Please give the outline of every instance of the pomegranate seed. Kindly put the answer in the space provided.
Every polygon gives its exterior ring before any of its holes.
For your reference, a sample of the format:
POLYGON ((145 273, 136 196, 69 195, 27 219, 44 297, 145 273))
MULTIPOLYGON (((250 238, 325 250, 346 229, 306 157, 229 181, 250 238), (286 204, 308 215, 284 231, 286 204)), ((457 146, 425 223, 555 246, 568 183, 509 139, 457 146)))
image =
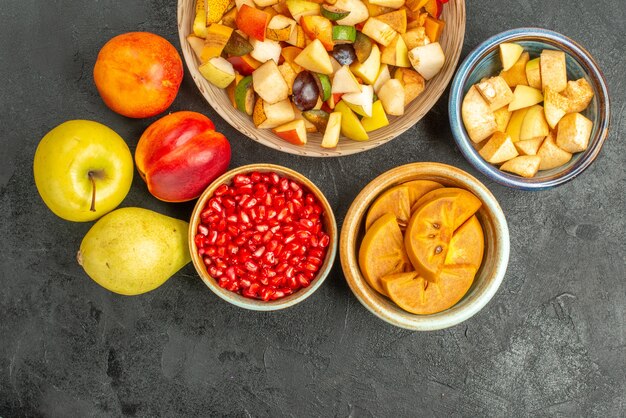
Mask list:
POLYGON ((209 231, 207 227, 203 225, 198 225, 198 232, 203 235, 206 236, 208 235, 209 231))
POLYGON ((307 229, 309 229, 313 227, 315 225, 314 222, 309 219, 303 218, 299 220, 299 222, 301 226, 302 226, 307 229))
POLYGON ((250 179, 253 183, 257 183, 261 180, 262 176, 259 172, 252 172, 250 175, 250 179))
POLYGON ((276 261, 276 259, 273 252, 269 251, 266 251, 264 255, 263 260, 266 264, 270 265, 274 265, 276 261))
POLYGON ((208 257, 204 257, 203 259, 204 263, 207 267, 211 265, 212 263, 211 259, 208 257))
POLYGON ((233 177, 233 183, 237 186, 246 185, 251 183, 251 179, 247 176, 242 174, 239 174, 233 177))
POLYGON ((291 242, 296 239, 296 234, 292 234, 290 235, 284 239, 284 243, 287 244, 291 242))
POLYGON ((265 251, 265 247, 262 246, 258 248, 253 254, 254 257, 258 258, 262 257, 265 251))
POLYGON ((245 267, 248 271, 252 272, 256 272, 258 269, 258 265, 252 261, 251 260, 247 260, 249 261, 245 262, 245 267))
POLYGON ((270 176, 269 181, 273 184, 275 185, 279 183, 280 179, 279 175, 276 173, 270 173, 270 176))
POLYGON ((309 231, 303 230, 296 232, 297 239, 298 238, 301 240, 306 240, 308 241, 312 235, 309 231))
POLYGON ((239 213, 240 221, 246 224, 250 223, 250 218, 248 214, 246 212, 242 211, 239 213))
POLYGON ((300 274, 296 277, 299 283, 302 287, 308 287, 310 283, 308 279, 305 276, 301 274, 300 274))
POLYGON ((266 185, 261 183, 256 185, 255 185, 253 189, 254 191, 254 196, 257 198, 265 198, 265 197, 268 193, 268 189, 266 185))
POLYGON ((260 205, 257 207, 257 211, 259 220, 261 220, 265 219, 266 215, 266 207, 262 205, 260 205))
POLYGON ((225 208, 229 209, 233 209, 236 205, 236 201, 234 199, 228 198, 224 198, 222 202, 222 204, 225 208))
POLYGON ((243 185, 237 188, 236 191, 237 195, 248 195, 252 193, 253 192, 253 188, 252 184, 247 184, 249 185, 243 185))
POLYGON ((214 247, 209 247, 205 249, 205 254, 206 254, 210 257, 214 257, 216 254, 217 253, 217 249, 214 247))
POLYGON ((216 213, 220 213, 224 210, 223 209, 220 203, 214 198, 209 200, 209 205, 216 213))
POLYGON ((309 253, 311 257, 317 257, 318 259, 322 259, 324 255, 324 253, 322 250, 318 249, 314 249, 309 252, 309 253))
POLYGON ((269 225, 265 224, 258 224, 260 225, 256 225, 256 230, 260 232, 267 232, 269 229, 269 225))
POLYGON ((217 196, 222 196, 226 194, 229 190, 229 189, 228 185, 224 184, 222 184, 215 190, 214 195, 217 196))
POLYGON ((264 243, 268 243, 272 238, 274 234, 270 231, 268 231, 263 235, 262 242, 264 243))
POLYGON ((319 242, 319 246, 323 248, 325 248, 329 245, 330 241, 329 235, 323 234, 321 238, 320 236, 319 242))

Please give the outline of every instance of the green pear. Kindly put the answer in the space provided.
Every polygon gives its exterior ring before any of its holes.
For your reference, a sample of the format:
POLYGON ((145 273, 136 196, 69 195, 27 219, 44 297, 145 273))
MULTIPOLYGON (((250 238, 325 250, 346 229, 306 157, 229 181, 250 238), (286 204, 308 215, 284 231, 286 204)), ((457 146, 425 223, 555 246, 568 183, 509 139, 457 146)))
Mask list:
POLYGON ((153 290, 161 285, 191 260, 188 246, 187 235, 189 226, 187 222, 169 217, 149 210, 131 207, 119 209, 109 213, 96 222, 83 239, 77 257, 78 262, 92 279, 103 287, 113 292, 125 295, 137 295, 153 290))

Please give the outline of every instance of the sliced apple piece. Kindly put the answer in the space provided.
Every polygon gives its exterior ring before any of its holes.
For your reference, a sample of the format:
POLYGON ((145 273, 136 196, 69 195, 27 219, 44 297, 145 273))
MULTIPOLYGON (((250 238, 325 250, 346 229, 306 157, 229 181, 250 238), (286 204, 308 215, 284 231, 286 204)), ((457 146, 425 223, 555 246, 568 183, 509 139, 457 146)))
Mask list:
POLYGON ((201 56, 202 50, 204 47, 205 40, 196 36, 192 35, 187 36, 187 40, 198 60, 200 60, 201 56))
POLYGON ((528 61, 526 65, 526 75, 527 81, 529 86, 537 89, 541 89, 542 87, 541 75, 540 66, 540 58, 535 58, 535 59, 528 61))
POLYGON ((404 68, 397 68, 393 77, 401 81, 405 91, 405 106, 411 102, 422 93, 425 89, 425 81, 423 77, 418 73, 412 69, 404 68))
POLYGON ((333 70, 329 56, 320 40, 314 39, 294 60, 294 62, 304 68, 310 71, 328 75, 332 74, 333 70))
POLYGON ((289 92, 289 88, 277 65, 273 60, 269 60, 262 65, 252 73, 252 77, 254 90, 263 100, 269 104, 273 104, 288 98, 289 92))
POLYGON ((513 93, 514 97, 513 100, 509 105, 508 110, 513 111, 527 107, 535 105, 543 101, 543 95, 540 90, 535 89, 524 85, 517 85, 513 93))
POLYGON ((326 148, 335 148, 338 143, 341 131, 341 122, 342 116, 341 112, 332 112, 329 116, 328 123, 326 127, 321 144, 321 147, 326 148))
POLYGON ((363 2, 359 0, 337 0, 334 5, 336 7, 340 9, 350 11, 350 14, 335 22, 339 25, 353 26, 358 24, 367 20, 369 16, 369 13, 367 8, 363 2))
POLYGON ((331 21, 323 16, 315 15, 303 16, 300 20, 300 24, 306 36, 311 40, 316 39, 322 43, 327 51, 332 51, 334 46, 333 35, 333 26, 331 21))
POLYGON ((486 101, 489 105, 491 110, 494 111, 508 105, 513 99, 513 93, 504 79, 500 76, 496 76, 480 82, 476 84, 476 87, 486 101))
POLYGON ((399 116, 404 114, 405 91, 401 82, 395 78, 387 81, 381 88, 378 93, 378 96, 382 103, 385 111, 389 115, 399 116))
POLYGON ((524 120, 529 108, 523 108, 512 112, 510 120, 507 126, 505 131, 511 138, 514 143, 520 140, 521 128, 524 120))
POLYGON ((521 45, 514 43, 501 43, 499 46, 499 51, 501 63, 504 71, 509 70, 518 60, 524 51, 523 47, 521 45))
POLYGON ((362 116, 371 117, 372 115, 373 97, 374 93, 372 85, 363 85, 360 92, 356 93, 347 93, 342 96, 342 100, 354 111, 358 114, 362 116))
POLYGON ((544 137, 531 138, 533 139, 514 142, 514 144, 520 155, 536 155, 539 148, 544 141, 544 137))
POLYGON ((375 81, 379 71, 381 63, 381 56, 379 47, 375 44, 371 47, 371 51, 368 58, 363 62, 356 62, 351 65, 351 70, 354 74, 362 79, 365 83, 369 84, 373 84, 375 81))
POLYGON ((286 62, 290 64, 295 72, 298 73, 302 71, 302 67, 295 63, 295 59, 302 51, 302 49, 294 46, 287 46, 282 48, 281 55, 286 62))
POLYGON ((289 99, 273 104, 269 104, 265 102, 260 98, 258 98, 253 111, 253 121, 256 126, 261 129, 268 128, 273 128, 282 125, 295 119, 295 113, 289 99))
POLYGON ((547 122, 550 128, 554 129, 563 116, 566 114, 569 106, 569 100, 564 96, 554 91, 548 86, 544 91, 544 109, 547 122))
POLYGON ((372 113, 371 117, 364 117, 361 121, 361 123, 366 132, 370 132, 383 127, 389 125, 389 122, 383 106, 381 100, 378 100, 372 104, 372 113))
POLYGON ((366 35, 375 41, 384 46, 388 46, 397 35, 398 34, 392 27, 376 18, 370 17, 366 22, 362 29, 362 33, 366 35))
POLYGON ((243 75, 251 75, 257 68, 261 66, 260 62, 253 58, 249 54, 242 56, 234 56, 227 59, 233 66, 235 70, 239 73, 243 75))
POLYGON ((581 114, 579 113, 571 113, 566 115, 559 121, 557 130, 556 143, 561 149, 571 153, 581 152, 587 149, 593 126, 593 122, 581 114))
POLYGON ((526 140, 538 137, 544 137, 548 135, 550 131, 547 121, 546 121, 544 109, 541 105, 534 105, 528 109, 520 130, 519 140, 526 140))
POLYGON ((348 138, 357 141, 367 141, 369 137, 355 113, 342 101, 339 101, 335 107, 335 111, 340 112, 342 116, 341 119, 341 133, 348 138))
POLYGON ((278 136, 284 140, 295 145, 305 145, 307 142, 307 133, 304 119, 297 119, 283 125, 273 128, 273 132, 278 136))
POLYGON ((363 0, 363 2, 367 8, 367 9, 369 13, 369 17, 376 17, 393 11, 394 9, 387 7, 376 5, 371 3, 367 0, 363 0))
POLYGON ((402 67, 406 68, 411 67, 411 64, 408 57, 408 50, 406 45, 402 37, 398 34, 390 44, 382 49, 381 54, 381 63, 392 65, 398 67, 402 67))
POLYGON ((286 0, 286 4, 289 11, 292 17, 296 22, 300 22, 301 17, 305 16, 314 15, 320 15, 320 4, 309 1, 301 0, 286 0))
POLYGON ((569 113, 575 113, 584 111, 588 106, 594 95, 593 89, 584 77, 574 81, 568 81, 567 86, 563 93, 569 100, 569 105, 567 111, 569 113))
POLYGON ((377 75, 373 85, 374 91, 375 93, 379 93, 378 92, 384 83, 391 78, 389 70, 389 68, 386 64, 382 64, 377 75))
POLYGON ((266 29, 270 19, 270 15, 267 13, 254 7, 250 7, 248 4, 243 4, 237 13, 236 20, 237 27, 248 36, 261 42, 265 40, 266 29))
POLYGON ((547 170, 562 166, 571 160, 572 154, 558 147, 554 140, 554 136, 551 132, 545 139, 537 152, 537 156, 541 157, 541 162, 538 170, 547 170))
POLYGON ((512 112, 509 111, 507 106, 505 106, 493 111, 496 123, 497 129, 498 131, 505 132, 510 120, 511 120, 512 112))
POLYGON ((445 56, 443 50, 438 42, 434 42, 423 46, 416 47, 409 51, 409 59, 415 70, 419 73, 427 80, 429 80, 435 76, 442 68, 445 62, 445 56))
POLYGON ((198 69, 202 76, 217 87, 224 89, 235 80, 235 71, 231 63, 222 57, 215 57, 200 66, 198 69))
POLYGON ((253 58, 262 63, 272 60, 277 64, 279 62, 281 53, 281 47, 279 42, 268 39, 264 41, 259 41, 251 37, 250 42, 253 47, 253 49, 250 54, 253 58))
POLYGON ((526 66, 530 58, 529 52, 523 52, 515 64, 508 70, 500 72, 500 76, 505 79, 510 88, 520 85, 528 85, 528 81, 526 75, 526 66))
POLYGON ((480 149, 479 154, 488 162, 494 164, 499 164, 509 160, 519 155, 509 135, 501 132, 495 132, 486 144, 480 149))
POLYGON ((461 108, 462 119, 466 130, 471 140, 475 143, 480 143, 497 131, 497 126, 494 114, 489 107, 488 103, 483 98, 474 85, 468 91, 463 100, 461 108))
POLYGON ((342 93, 361 93, 361 85, 360 85, 348 66, 342 66, 335 74, 332 83, 332 87, 331 91, 333 94, 342 93))
POLYGON ((524 155, 516 157, 505 162, 500 168, 500 170, 510 172, 526 178, 531 178, 535 176, 539 169, 539 166, 541 161, 541 157, 534 155, 524 155))
POLYGON ((562 92, 567 86, 567 80, 566 59, 564 51, 548 50, 542 50, 540 57, 540 67, 542 83, 542 87, 545 91, 546 86, 557 92, 562 92))

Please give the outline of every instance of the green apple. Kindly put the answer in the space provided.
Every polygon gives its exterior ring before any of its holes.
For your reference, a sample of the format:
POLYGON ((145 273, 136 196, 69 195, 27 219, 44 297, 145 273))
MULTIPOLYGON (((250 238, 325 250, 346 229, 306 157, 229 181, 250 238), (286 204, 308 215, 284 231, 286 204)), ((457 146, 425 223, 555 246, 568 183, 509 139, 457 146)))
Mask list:
POLYGON ((59 125, 43 137, 36 150, 34 160, 34 177, 37 188, 44 202, 53 213, 66 220, 81 222, 94 220, 116 208, 126 196, 131 186, 133 175, 133 158, 125 141, 114 131, 100 123, 84 120, 72 120, 59 125))

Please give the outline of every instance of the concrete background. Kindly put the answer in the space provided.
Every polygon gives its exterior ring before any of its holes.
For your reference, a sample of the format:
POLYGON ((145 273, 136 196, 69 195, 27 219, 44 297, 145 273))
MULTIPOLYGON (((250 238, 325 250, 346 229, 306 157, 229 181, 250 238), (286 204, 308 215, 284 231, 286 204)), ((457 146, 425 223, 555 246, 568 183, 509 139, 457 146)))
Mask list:
MULTIPOLYGON (((311 159, 282 154, 248 140, 225 123, 207 106, 188 75, 171 110, 195 110, 209 115, 232 142, 234 167, 252 162, 272 162, 299 169, 323 189, 334 207, 340 225, 353 198, 368 181, 392 167, 415 161, 437 161, 452 164, 479 176, 498 198, 508 218, 511 235, 511 259, 504 283, 490 304, 471 320, 443 332, 417 333, 395 328, 375 318, 359 304, 344 281, 338 262, 326 283, 306 302, 280 313, 253 313, 230 306, 209 292, 190 264, 162 287, 144 296, 130 298, 113 295, 93 283, 75 262, 75 253, 90 224, 70 223, 55 217, 40 200, 32 176, 32 159, 39 140, 48 130, 67 119, 85 118, 103 122, 121 134, 133 151, 139 136, 153 120, 128 120, 108 110, 97 95, 91 71, 99 48, 112 36, 137 29, 160 33, 178 47, 175 0, 52 0, 5 0, 0 11, 0 138, 3 144, 0 171, 0 260, 0 417, 38 416, 353 416, 626 416, 626 201, 624 136, 626 132, 626 61, 624 57, 626 9, 621 1, 484 0, 467 2, 468 21, 463 57, 484 38, 509 28, 531 25, 553 29, 574 38, 593 53, 609 82, 613 108, 611 133, 598 160, 579 178, 554 190, 534 193, 512 190, 491 183, 471 168, 454 146, 448 124, 446 94, 423 121, 391 143, 366 153, 338 159, 311 159)), ((165 204, 153 199, 138 176, 123 206, 139 206, 187 219, 193 204, 165 204)))

